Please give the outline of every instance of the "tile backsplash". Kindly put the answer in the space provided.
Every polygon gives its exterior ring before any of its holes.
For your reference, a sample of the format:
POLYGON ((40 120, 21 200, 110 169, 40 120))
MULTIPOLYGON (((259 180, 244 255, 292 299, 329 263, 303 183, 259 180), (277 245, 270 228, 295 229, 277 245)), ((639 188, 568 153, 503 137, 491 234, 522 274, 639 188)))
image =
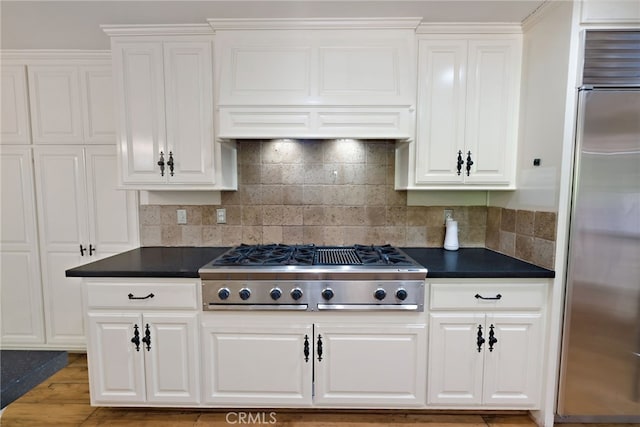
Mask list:
POLYGON ((483 206, 407 206, 407 192, 394 190, 394 173, 395 143, 391 141, 358 141, 352 140, 286 141, 241 141, 238 146, 239 191, 223 192, 220 206, 190 206, 144 205, 140 207, 141 244, 145 246, 160 245, 224 245, 268 243, 340 245, 357 243, 441 247, 444 239, 444 208, 453 209, 454 219, 459 221, 459 240, 461 246, 484 246, 485 241, 487 208, 483 206), (227 224, 216 224, 216 208, 226 208, 227 224), (187 210, 187 225, 178 225, 176 211, 179 207, 187 210))
POLYGON ((186 206, 172 205, 140 205, 140 233, 142 246, 233 246, 241 243, 252 244, 282 243, 289 244, 315 243, 320 245, 365 244, 390 244, 398 246, 442 247, 444 239, 444 209, 452 209, 454 219, 458 221, 460 247, 486 247, 540 266, 553 268, 555 245, 556 213, 481 206, 407 206, 407 192, 394 190, 394 175, 395 143, 391 141, 357 141, 353 140, 285 141, 241 141, 238 146, 239 191, 222 193, 221 205, 186 206), (216 211, 219 207, 226 209, 226 224, 216 224, 216 211), (186 209, 187 224, 177 225, 177 209, 186 209))

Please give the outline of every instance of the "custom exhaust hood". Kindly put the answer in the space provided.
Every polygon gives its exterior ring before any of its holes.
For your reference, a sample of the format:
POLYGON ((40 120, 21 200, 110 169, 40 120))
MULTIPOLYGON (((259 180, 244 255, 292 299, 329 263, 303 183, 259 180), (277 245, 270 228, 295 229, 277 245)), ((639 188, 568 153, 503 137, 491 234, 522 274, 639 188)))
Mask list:
POLYGON ((222 139, 282 138, 313 138, 412 139, 415 131, 415 31, 420 18, 398 18, 394 19, 274 20, 208 20, 215 33, 215 60, 217 136, 222 139))

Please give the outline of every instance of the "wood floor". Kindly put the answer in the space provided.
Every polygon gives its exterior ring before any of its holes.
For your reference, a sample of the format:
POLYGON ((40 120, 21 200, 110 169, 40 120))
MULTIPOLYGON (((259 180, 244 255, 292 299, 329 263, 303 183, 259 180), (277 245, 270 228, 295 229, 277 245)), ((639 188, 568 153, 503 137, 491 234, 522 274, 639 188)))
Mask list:
POLYGON ((226 410, 197 410, 96 408, 89 405, 89 393, 86 356, 78 354, 69 354, 69 365, 5 408, 0 419, 0 426, 32 426, 36 427, 61 426, 94 426, 179 427, 194 426, 229 427, 235 425, 272 425, 278 427, 383 427, 427 426, 456 427, 534 427, 535 425, 527 415, 471 414, 445 414, 403 413, 399 411, 354 411, 350 412, 286 411, 252 411, 253 423, 241 422, 242 413, 231 413, 226 410))

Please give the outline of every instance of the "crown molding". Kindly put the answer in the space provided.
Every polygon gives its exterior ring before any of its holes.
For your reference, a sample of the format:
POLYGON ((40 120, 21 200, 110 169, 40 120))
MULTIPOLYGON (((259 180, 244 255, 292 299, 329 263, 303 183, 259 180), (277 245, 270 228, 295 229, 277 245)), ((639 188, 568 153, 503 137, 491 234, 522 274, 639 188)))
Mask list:
POLYGON ((453 35, 468 34, 522 34, 522 27, 520 23, 478 23, 456 22, 450 23, 423 23, 418 26, 416 30, 416 34, 449 34, 453 35))
POLYGON ((0 56, 3 62, 8 61, 24 63, 40 63, 52 61, 68 60, 83 61, 111 61, 111 50, 90 50, 50 49, 46 50, 8 49, 0 50, 0 56))
POLYGON ((101 25, 100 28, 109 36, 152 36, 156 35, 160 36, 173 35, 212 35, 214 30, 207 24, 180 24, 176 25, 156 24, 150 24, 148 25, 101 25))
POLYGON ((554 10, 559 6, 561 2, 545 0, 541 5, 528 16, 523 20, 522 25, 523 32, 527 32, 532 28, 539 22, 544 19, 547 14, 554 10))
POLYGON ((409 17, 405 18, 342 18, 300 19, 294 18, 272 19, 208 19, 207 21, 214 31, 225 30, 315 30, 364 29, 406 29, 415 30, 421 22, 422 18, 416 17, 409 17))

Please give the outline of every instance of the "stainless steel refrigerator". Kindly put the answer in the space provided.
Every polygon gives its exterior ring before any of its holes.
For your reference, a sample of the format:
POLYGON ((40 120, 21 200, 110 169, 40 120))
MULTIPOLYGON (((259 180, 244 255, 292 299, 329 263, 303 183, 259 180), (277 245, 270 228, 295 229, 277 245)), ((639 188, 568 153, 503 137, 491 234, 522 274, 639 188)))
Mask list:
POLYGON ((585 46, 584 86, 579 91, 579 98, 575 153, 573 196, 566 282, 566 297, 559 395, 556 421, 640 423, 640 32, 587 31, 585 46))

